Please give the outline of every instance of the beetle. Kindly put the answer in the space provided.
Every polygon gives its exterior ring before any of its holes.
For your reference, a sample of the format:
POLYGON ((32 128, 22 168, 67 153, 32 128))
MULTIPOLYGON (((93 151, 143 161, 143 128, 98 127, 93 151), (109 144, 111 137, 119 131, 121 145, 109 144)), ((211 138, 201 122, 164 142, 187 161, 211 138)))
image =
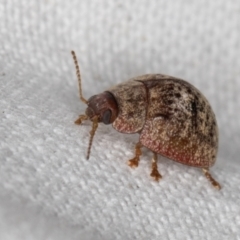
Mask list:
POLYGON ((218 129, 215 115, 208 101, 199 90, 189 83, 184 80, 174 77, 162 74, 148 74, 136 77, 110 88, 102 93, 93 96, 86 100, 83 96, 82 91, 80 71, 75 51, 71 51, 76 68, 76 72, 78 80, 80 100, 87 105, 85 114, 79 116, 75 123, 79 125, 86 120, 92 121, 92 129, 90 133, 90 137, 87 155, 87 159, 89 159, 93 138, 99 123, 112 124, 113 128, 121 133, 139 133, 139 141, 135 146, 135 156, 127 162, 130 167, 137 167, 142 153, 141 148, 145 147, 153 152, 151 176, 157 181, 162 178, 157 166, 157 153, 175 161, 189 166, 201 168, 205 176, 215 188, 220 189, 220 184, 210 175, 209 168, 215 164, 218 148, 218 129))

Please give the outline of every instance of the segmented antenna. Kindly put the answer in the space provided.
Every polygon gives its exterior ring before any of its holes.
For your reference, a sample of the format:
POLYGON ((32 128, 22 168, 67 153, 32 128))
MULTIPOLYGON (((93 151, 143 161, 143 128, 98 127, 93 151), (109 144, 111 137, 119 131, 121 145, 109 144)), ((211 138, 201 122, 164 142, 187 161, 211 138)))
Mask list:
POLYGON ((92 126, 92 130, 90 132, 90 137, 88 149, 87 154, 87 159, 89 159, 91 149, 93 138, 97 129, 98 125, 98 118, 96 115, 92 120, 93 124, 92 126))
POLYGON ((86 104, 87 104, 87 100, 83 97, 82 91, 81 80, 80 70, 77 59, 76 55, 74 51, 71 51, 71 53, 73 57, 74 62, 76 69, 76 73, 78 80, 79 86, 79 90, 80 100, 86 104))

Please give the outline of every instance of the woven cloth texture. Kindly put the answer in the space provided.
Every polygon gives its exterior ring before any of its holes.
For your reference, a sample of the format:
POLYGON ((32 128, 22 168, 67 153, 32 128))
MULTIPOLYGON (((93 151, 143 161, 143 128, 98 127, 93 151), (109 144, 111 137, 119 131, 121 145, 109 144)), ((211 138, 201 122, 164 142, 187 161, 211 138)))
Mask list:
POLYGON ((225 1, 191 0, 178 1, 140 0, 125 1, 115 0, 32 1, 2 0, 0 4, 0 140, 0 239, 69 239, 100 240, 121 239, 127 240, 138 239, 167 239, 171 240, 216 239, 240 239, 240 179, 240 122, 239 118, 240 98, 240 1, 232 0, 225 1), (74 120, 85 111, 86 106, 79 100, 78 86, 73 62, 70 51, 74 49, 78 57, 81 70, 83 93, 86 99, 93 95, 100 93, 111 86, 138 75, 149 73, 162 73, 185 79, 197 87, 207 98, 215 111, 220 131, 220 142, 217 162, 211 170, 212 175, 220 182, 223 188, 220 192, 214 189, 199 169, 189 167, 161 157, 158 166, 163 178, 159 183, 150 178, 152 153, 145 148, 138 168, 132 169, 126 164, 127 160, 133 157, 135 144, 138 140, 138 136, 118 133, 110 126, 100 124, 94 139, 90 159, 86 160, 91 122, 86 122, 81 126, 74 125, 74 120))

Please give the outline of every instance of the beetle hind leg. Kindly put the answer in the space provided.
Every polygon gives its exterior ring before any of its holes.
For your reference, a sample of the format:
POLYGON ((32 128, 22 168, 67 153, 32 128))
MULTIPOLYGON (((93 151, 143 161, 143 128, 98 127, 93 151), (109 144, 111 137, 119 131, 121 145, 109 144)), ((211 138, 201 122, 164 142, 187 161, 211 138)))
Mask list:
POLYGON ((78 125, 81 125, 83 121, 88 119, 88 116, 86 115, 79 115, 79 118, 77 120, 76 119, 74 123, 78 125))
POLYGON ((209 172, 209 170, 205 168, 202 168, 202 170, 204 174, 206 177, 216 189, 220 190, 221 189, 221 185, 213 178, 209 172))
POLYGON ((138 166, 139 161, 140 159, 141 154, 142 156, 142 152, 141 149, 142 145, 139 141, 135 146, 135 157, 131 159, 128 161, 128 165, 133 168, 138 166))
POLYGON ((157 163, 157 153, 152 153, 154 154, 152 160, 152 171, 150 175, 150 176, 154 178, 154 180, 159 181, 162 177, 158 170, 157 163))

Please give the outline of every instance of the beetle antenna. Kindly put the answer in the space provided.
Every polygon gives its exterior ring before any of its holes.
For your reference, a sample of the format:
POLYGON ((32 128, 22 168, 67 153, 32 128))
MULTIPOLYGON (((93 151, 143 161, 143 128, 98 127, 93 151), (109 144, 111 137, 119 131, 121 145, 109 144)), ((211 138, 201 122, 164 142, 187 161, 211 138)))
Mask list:
POLYGON ((91 148, 93 140, 93 138, 97 129, 98 125, 98 118, 96 115, 92 120, 93 124, 92 126, 92 130, 90 132, 90 137, 88 149, 87 154, 87 159, 89 159, 91 148))
POLYGON ((87 104, 87 100, 83 97, 82 91, 81 80, 80 70, 77 59, 76 55, 74 51, 71 51, 71 53, 73 57, 74 62, 76 69, 76 73, 78 80, 79 86, 79 90, 80 100, 86 104, 87 104))

